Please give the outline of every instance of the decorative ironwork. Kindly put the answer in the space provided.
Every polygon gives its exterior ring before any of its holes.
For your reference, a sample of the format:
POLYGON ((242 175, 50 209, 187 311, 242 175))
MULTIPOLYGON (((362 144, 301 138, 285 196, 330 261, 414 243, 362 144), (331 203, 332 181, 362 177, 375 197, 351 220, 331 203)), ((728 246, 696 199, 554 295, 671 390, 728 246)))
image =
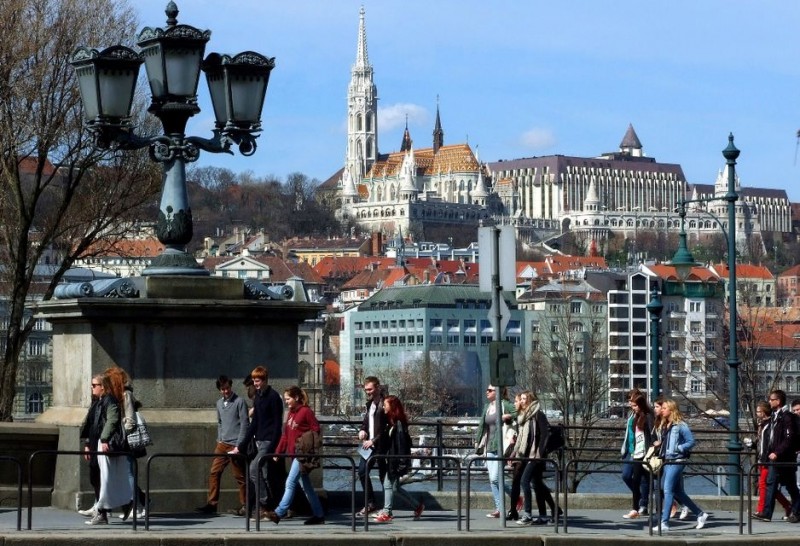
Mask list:
POLYGON ((90 297, 115 298, 139 298, 139 291, 133 281, 129 279, 100 279, 86 282, 61 284, 56 287, 54 293, 54 299, 72 299, 90 297))
POLYGON ((245 299, 258 300, 291 300, 294 296, 294 290, 290 285, 285 285, 278 287, 270 287, 259 282, 251 280, 245 280, 244 285, 244 295, 245 299))
POLYGON ((182 246, 188 244, 191 240, 193 236, 193 226, 191 209, 174 211, 173 207, 168 205, 165 212, 160 210, 156 231, 158 239, 166 245, 178 245, 182 246))

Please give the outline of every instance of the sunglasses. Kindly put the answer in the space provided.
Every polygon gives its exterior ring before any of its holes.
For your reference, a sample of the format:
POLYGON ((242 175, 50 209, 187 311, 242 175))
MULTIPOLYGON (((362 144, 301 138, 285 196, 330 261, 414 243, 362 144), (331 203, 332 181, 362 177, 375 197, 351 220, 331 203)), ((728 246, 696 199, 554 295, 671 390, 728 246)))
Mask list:
POLYGON ((100 387, 101 385, 102 384, 91 383, 91 387, 100 387))

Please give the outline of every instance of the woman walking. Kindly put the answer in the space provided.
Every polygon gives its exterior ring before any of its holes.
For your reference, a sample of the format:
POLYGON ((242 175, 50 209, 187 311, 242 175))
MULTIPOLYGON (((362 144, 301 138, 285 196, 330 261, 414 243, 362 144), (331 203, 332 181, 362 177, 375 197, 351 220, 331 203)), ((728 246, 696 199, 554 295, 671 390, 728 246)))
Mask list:
MULTIPOLYGON (((134 396, 130 377, 124 369, 118 366, 114 366, 105 370, 105 374, 109 379, 113 395, 121 402, 120 406, 122 423, 126 436, 135 429, 137 425, 135 413, 142 405, 134 396)), ((146 448, 140 448, 136 450, 131 450, 132 456, 128 457, 128 478, 132 492, 134 489, 134 458, 139 459, 147 456, 146 448)), ((144 517, 148 509, 145 502, 145 493, 137 483, 136 487, 137 505, 141 511, 138 517, 144 517)), ((123 507, 123 511, 119 516, 124 522, 130 517, 133 507, 133 495, 129 503, 123 507)))
MULTIPOLYGON (((483 409, 482 418, 478 427, 476 442, 476 453, 491 458, 501 457, 505 448, 505 442, 501 443, 500 438, 505 436, 502 430, 503 423, 511 423, 516 417, 516 409, 507 399, 507 390, 504 386, 501 393, 502 415, 498 418, 496 401, 497 391, 495 386, 489 385, 486 390, 486 398, 487 402, 483 409)), ((495 510, 486 515, 490 518, 499 518, 501 507, 501 493, 499 488, 500 474, 503 468, 503 461, 486 460, 486 465, 489 475, 489 480, 495 506, 495 510)))
POLYGON ((627 424, 621 450, 624 459, 622 477, 623 481, 632 492, 632 509, 622 517, 625 519, 634 519, 647 514, 649 494, 649 477, 643 467, 643 460, 648 448, 652 445, 653 415, 643 393, 636 391, 629 401, 631 412, 627 424))
POLYGON ((525 391, 522 395, 521 405, 525 409, 519 410, 523 417, 517 419, 519 426, 517 440, 517 449, 520 457, 527 457, 521 476, 521 483, 523 495, 523 514, 517 523, 521 525, 545 525, 549 522, 547 514, 548 506, 552 517, 556 518, 556 506, 550 490, 544 481, 544 472, 546 468, 546 457, 545 448, 549 434, 549 423, 546 416, 542 410, 539 402, 530 391, 525 391), (538 517, 533 520, 532 513, 531 485, 532 484, 538 510, 538 517))
MULTIPOLYGON (((393 503, 395 496, 401 496, 411 506, 415 506, 414 519, 418 521, 424 509, 424 505, 422 501, 417 502, 400 484, 400 478, 411 470, 411 460, 402 458, 394 457, 387 460, 387 471, 383 479, 384 495, 384 507, 374 518, 376 522, 385 523, 393 521, 393 503)), ((390 395, 384 398, 383 406, 389 427, 388 437, 389 443, 387 454, 396 456, 411 455, 411 441, 408 429, 408 419, 401 401, 395 396, 390 395)))
POLYGON ((660 524, 654 527, 652 532, 666 532, 670 530, 668 523, 670 516, 670 509, 674 499, 689 509, 697 518, 696 530, 702 529, 705 525, 709 515, 700 508, 686 493, 683 486, 682 475, 685 467, 685 463, 689 458, 695 441, 691 432, 674 400, 667 399, 662 403, 661 414, 663 421, 663 433, 660 448, 660 454, 665 463, 662 472, 662 487, 664 494, 664 501, 660 524))
POLYGON ((81 431, 81 437, 85 439, 84 448, 86 452, 96 451, 103 454, 97 455, 86 453, 85 459, 99 468, 99 487, 94 518, 85 522, 89 525, 97 525, 108 524, 108 512, 113 508, 127 504, 132 497, 132 491, 128 477, 128 463, 125 457, 111 456, 114 451, 122 449, 123 435, 118 401, 113 395, 109 378, 104 374, 98 374, 92 378, 91 384, 93 396, 97 397, 97 402, 92 404, 81 431))
MULTIPOLYGON (((312 409, 307 405, 307 397, 305 392, 297 386, 291 386, 284 391, 284 401, 288 410, 287 416, 283 431, 275 453, 284 453, 293 455, 297 453, 296 446, 299 440, 303 442, 305 433, 315 433, 321 444, 320 427, 312 409)), ((324 524, 324 514, 322 506, 309 477, 308 470, 300 458, 294 456, 291 460, 291 466, 286 481, 284 494, 274 512, 266 512, 266 516, 277 525, 287 514, 292 503, 297 485, 299 483, 312 509, 312 517, 304 521, 304 525, 313 525, 324 524)))

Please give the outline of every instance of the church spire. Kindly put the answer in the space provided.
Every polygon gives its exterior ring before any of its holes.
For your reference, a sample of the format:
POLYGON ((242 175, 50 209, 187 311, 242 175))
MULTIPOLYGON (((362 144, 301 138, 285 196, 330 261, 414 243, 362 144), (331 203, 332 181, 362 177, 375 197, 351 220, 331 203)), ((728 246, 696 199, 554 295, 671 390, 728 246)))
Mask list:
POLYGON ((369 67, 366 33, 365 22, 365 11, 363 5, 360 9, 359 22, 359 28, 355 68, 363 69, 369 67))
POLYGON ((439 104, 439 97, 437 94, 436 120, 435 123, 435 127, 433 133, 433 152, 435 155, 443 145, 443 141, 444 135, 442 128, 440 119, 439 104))
POLYGON ((356 59, 351 70, 351 78, 348 90, 348 136, 345 167, 349 172, 354 184, 359 185, 379 155, 378 146, 377 89, 373 80, 373 69, 368 60, 366 36, 365 11, 362 5, 359 14, 359 24, 356 59))
POLYGON ((400 150, 401 152, 405 152, 411 149, 412 142, 409 131, 408 126, 408 116, 406 113, 406 123, 400 150))

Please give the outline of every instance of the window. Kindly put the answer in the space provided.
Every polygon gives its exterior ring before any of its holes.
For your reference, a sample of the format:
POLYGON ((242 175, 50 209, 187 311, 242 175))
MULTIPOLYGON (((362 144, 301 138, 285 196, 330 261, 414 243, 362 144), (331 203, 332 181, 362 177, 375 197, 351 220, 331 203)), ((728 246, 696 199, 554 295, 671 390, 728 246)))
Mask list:
POLYGON ((570 305, 570 309, 571 313, 581 313, 582 309, 582 305, 581 302, 572 302, 570 305))
POLYGON ((37 392, 33 392, 28 398, 26 406, 26 413, 42 413, 44 410, 44 399, 41 393, 37 392))
POLYGON ((573 332, 579 333, 584 331, 584 326, 582 323, 578 322, 573 322, 570 326, 570 331, 573 332))
POLYGON ((531 323, 531 332, 534 333, 538 333, 540 330, 538 321, 535 321, 531 323))
POLYGON ((693 394, 701 394, 705 391, 704 387, 704 383, 700 380, 696 379, 692 379, 690 385, 692 395, 693 394))
POLYGON ((690 312, 700 312, 701 310, 701 302, 697 301, 690 301, 689 304, 689 308, 690 312))
POLYGON ((44 355, 45 351, 45 342, 42 340, 32 340, 28 339, 28 356, 40 356, 44 355))
MULTIPOLYGON (((298 352, 303 353, 308 353, 309 338, 305 336, 301 336, 298 340, 298 352)), ((360 338, 355 338, 359 341, 360 341, 360 338)))
POLYGON ((692 352, 696 354, 702 354, 704 348, 703 343, 699 342, 692 342, 691 347, 692 352))
POLYGON ((447 320, 447 345, 458 345, 460 341, 460 332, 459 321, 456 319, 452 320, 447 320))
MULTIPOLYGON (((359 351, 363 350, 363 339, 360 337, 355 337, 354 340, 354 350, 359 351)), ((299 351, 302 352, 306 352, 303 350, 299 351)), ((301 340, 302 342, 302 337, 301 340)))
POLYGON ((693 334, 698 334, 702 333, 702 326, 701 322, 697 321, 692 321, 690 324, 690 332, 693 334))

